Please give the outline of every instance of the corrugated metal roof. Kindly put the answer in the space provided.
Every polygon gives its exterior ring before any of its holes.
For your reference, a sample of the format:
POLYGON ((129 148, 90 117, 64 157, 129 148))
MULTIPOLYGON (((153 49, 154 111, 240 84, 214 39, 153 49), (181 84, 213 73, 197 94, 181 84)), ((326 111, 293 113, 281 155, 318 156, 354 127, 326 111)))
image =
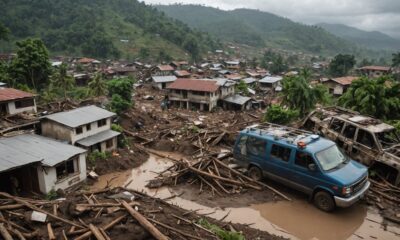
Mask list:
POLYGON ((106 141, 119 135, 120 135, 120 133, 112 130, 107 130, 99 133, 77 141, 78 144, 87 147, 89 147, 95 144, 106 141))
POLYGON ((0 172, 23 166, 31 163, 40 162, 44 165, 52 167, 78 154, 86 152, 86 150, 61 142, 56 140, 33 134, 24 134, 11 137, 5 137, 0 139, 0 172))
POLYGON ((280 76, 268 76, 266 77, 262 78, 264 79, 259 80, 259 83, 274 83, 282 80, 283 78, 280 76))
POLYGON ((249 101, 250 100, 252 99, 249 97, 242 96, 237 94, 234 95, 230 96, 229 96, 224 99, 224 101, 231 103, 238 104, 238 105, 242 105, 249 101))
POLYGON ((25 98, 30 98, 35 96, 35 95, 30 93, 19 90, 12 88, 0 88, 0 102, 4 101, 8 101, 25 98))
POLYGON ((172 75, 170 76, 153 76, 152 79, 155 83, 172 82, 175 81, 177 78, 178 77, 172 75))
POLYGON ((61 112, 49 115, 43 117, 44 119, 48 119, 59 123, 69 127, 74 128, 86 124, 97 121, 102 119, 109 118, 116 115, 115 113, 106 110, 93 105, 87 106, 64 112, 61 112))
POLYGON ((193 91, 210 92, 214 92, 218 90, 219 88, 219 84, 218 86, 217 81, 211 80, 188 79, 185 79, 181 78, 183 79, 178 79, 173 83, 167 87, 168 89, 187 90, 193 91))
POLYGON ((246 78, 242 80, 247 84, 251 84, 258 81, 257 80, 257 79, 250 77, 251 78, 246 78))

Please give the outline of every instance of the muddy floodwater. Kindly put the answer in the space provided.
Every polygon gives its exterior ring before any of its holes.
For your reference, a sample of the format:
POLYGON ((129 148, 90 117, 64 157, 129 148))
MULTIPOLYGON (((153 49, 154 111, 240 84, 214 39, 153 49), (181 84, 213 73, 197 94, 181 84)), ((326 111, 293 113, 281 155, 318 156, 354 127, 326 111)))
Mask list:
MULTIPOLYGON (((374 209, 370 209, 362 204, 357 204, 349 208, 336 210, 332 213, 326 213, 317 209, 305 199, 295 199, 291 202, 285 201, 271 202, 240 207, 230 208, 212 208, 181 197, 170 198, 169 202, 188 210, 198 210, 197 214, 207 214, 207 216, 217 219, 225 217, 225 221, 230 221, 234 223, 249 224, 254 228, 270 232, 270 233, 292 239, 304 239, 337 240, 352 239, 365 240, 369 239, 400 240, 400 228, 387 226, 385 230, 382 224, 383 219, 374 209)), ((173 191, 166 187, 155 189, 149 189, 144 186, 160 172, 164 170, 173 164, 171 161, 151 155, 149 159, 141 166, 132 170, 119 173, 108 174, 100 177, 99 181, 92 188, 104 188, 108 183, 108 186, 125 186, 128 188, 145 192, 150 195, 158 197, 162 199, 175 195, 173 191)))

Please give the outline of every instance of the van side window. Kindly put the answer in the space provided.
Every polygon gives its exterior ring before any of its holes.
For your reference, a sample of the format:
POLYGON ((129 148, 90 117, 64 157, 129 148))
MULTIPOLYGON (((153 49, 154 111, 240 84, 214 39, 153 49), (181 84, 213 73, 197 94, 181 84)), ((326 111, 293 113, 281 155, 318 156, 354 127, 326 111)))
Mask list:
POLYGON ((271 150, 271 156, 273 156, 275 158, 279 159, 283 161, 288 162, 290 157, 291 151, 291 149, 289 148, 284 147, 277 145, 273 144, 271 150))
POLYGON ((314 162, 313 158, 308 154, 303 152, 297 151, 296 150, 295 164, 302 167, 307 168, 309 164, 313 164, 314 162))
POLYGON ((354 139, 354 136, 356 131, 356 127, 350 124, 348 124, 345 128, 343 134, 346 138, 350 139, 354 139))
POLYGON ((248 137, 244 135, 242 136, 241 137, 238 143, 237 148, 241 151, 239 152, 243 155, 246 155, 247 154, 246 143, 246 142, 248 138, 248 137))
POLYGON ((263 139, 258 138, 250 136, 247 141, 247 148, 250 154, 257 156, 266 156, 266 146, 267 142, 263 139))
POLYGON ((331 129, 336 132, 339 133, 340 133, 344 125, 344 121, 340 120, 334 118, 331 123, 330 128, 331 129))
POLYGON ((375 146, 375 142, 373 137, 372 134, 364 130, 360 129, 359 129, 357 137, 357 142, 361 144, 370 148, 373 148, 375 146))

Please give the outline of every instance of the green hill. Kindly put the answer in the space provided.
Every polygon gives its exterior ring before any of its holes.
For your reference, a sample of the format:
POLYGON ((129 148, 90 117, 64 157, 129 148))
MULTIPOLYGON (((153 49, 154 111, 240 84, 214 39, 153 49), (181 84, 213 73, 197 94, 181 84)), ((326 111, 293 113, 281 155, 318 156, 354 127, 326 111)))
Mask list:
POLYGON ((318 25, 331 33, 349 41, 362 45, 368 48, 375 49, 396 50, 400 49, 400 40, 391 37, 385 34, 378 31, 364 31, 356 28, 341 24, 334 24, 320 23, 318 25))
POLYGON ((178 58, 188 58, 189 54, 196 56, 221 46, 207 34, 191 30, 186 24, 168 17, 156 9, 135 0, 64 0, 60 1, 38 0, 5 0, 0 2, 0 9, 4 9, 0 15, 0 20, 11 32, 9 42, 0 41, 0 51, 12 51, 15 46, 14 42, 28 37, 40 37, 53 54, 84 55, 89 57, 104 58, 117 57, 130 58, 150 55, 154 57, 161 56, 170 56, 178 58))
POLYGON ((320 54, 336 54, 342 52, 355 52, 360 51, 355 44, 340 38, 326 31, 320 27, 301 24, 273 14, 257 10, 243 9, 238 9, 230 11, 224 11, 219 9, 197 5, 160 5, 155 7, 164 12, 169 16, 177 19, 200 31, 205 31, 218 37, 223 40, 259 47, 274 47, 305 51, 320 54))

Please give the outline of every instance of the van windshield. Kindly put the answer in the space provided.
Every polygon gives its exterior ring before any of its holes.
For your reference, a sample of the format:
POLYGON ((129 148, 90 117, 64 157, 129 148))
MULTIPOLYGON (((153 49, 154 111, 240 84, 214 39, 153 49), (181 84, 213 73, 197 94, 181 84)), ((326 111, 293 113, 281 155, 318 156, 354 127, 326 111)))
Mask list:
POLYGON ((316 154, 316 157, 320 164, 323 170, 328 171, 339 167, 342 163, 346 163, 348 161, 348 157, 340 151, 340 149, 335 145, 332 146, 322 151, 321 151, 316 154))

